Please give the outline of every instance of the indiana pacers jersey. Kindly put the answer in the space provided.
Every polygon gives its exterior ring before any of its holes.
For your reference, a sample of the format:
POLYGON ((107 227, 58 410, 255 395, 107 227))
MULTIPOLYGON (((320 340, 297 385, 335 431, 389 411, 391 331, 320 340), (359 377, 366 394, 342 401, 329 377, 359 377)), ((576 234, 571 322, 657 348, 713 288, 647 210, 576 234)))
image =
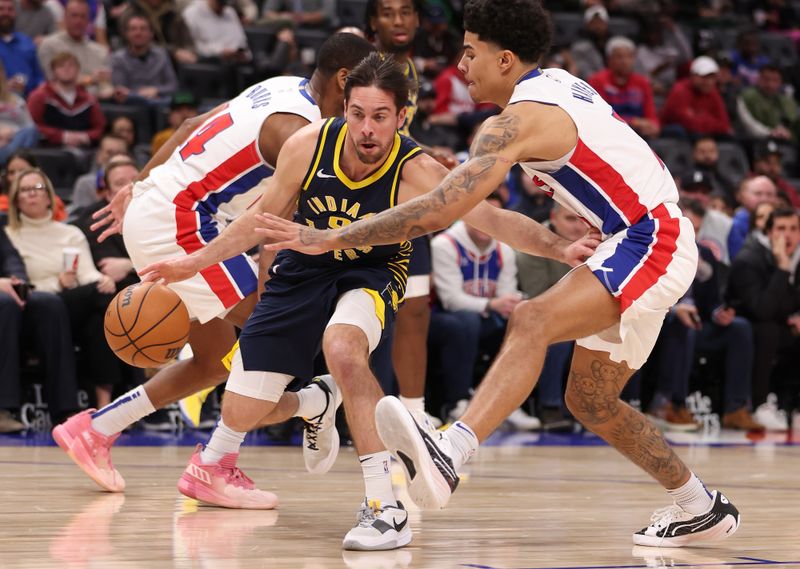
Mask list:
POLYGON ((406 115, 405 120, 402 126, 399 130, 400 134, 406 136, 410 136, 409 128, 412 123, 417 110, 419 81, 418 74, 412 59, 408 58, 404 67, 404 73, 406 77, 412 79, 414 90, 410 91, 408 99, 406 103, 406 115))
MULTIPOLYGON (((311 164, 305 177, 295 216, 296 221, 320 229, 339 228, 359 219, 370 217, 397 204, 397 195, 403 167, 406 162, 419 154, 421 150, 414 141, 397 133, 388 156, 381 166, 366 179, 359 181, 350 180, 340 167, 340 159, 347 135, 347 126, 344 118, 335 118, 327 121, 323 124, 311 164)), ((409 256, 412 248, 409 242, 398 244, 337 250, 318 256, 303 256, 303 263, 315 266, 324 265, 334 267, 359 266, 372 266, 387 263, 404 290, 409 256)))

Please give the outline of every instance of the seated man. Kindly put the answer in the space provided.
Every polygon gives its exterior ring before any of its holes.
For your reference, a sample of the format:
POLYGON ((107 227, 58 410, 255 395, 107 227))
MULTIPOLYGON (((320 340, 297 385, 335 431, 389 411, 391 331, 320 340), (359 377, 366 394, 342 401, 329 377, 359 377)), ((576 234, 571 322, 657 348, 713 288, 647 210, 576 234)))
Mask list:
MULTIPOLYGON (((465 222, 458 222, 432 240, 432 271, 436 297, 441 306, 441 310, 434 310, 431 315, 431 339, 433 344, 443 344, 437 336, 437 330, 453 328, 445 323, 453 323, 466 334, 462 345, 442 345, 441 353, 445 378, 446 403, 454 407, 450 412, 449 420, 457 420, 466 408, 476 364, 481 353, 494 357, 499 349, 511 312, 524 297, 518 289, 515 253, 512 248, 465 222)), ((513 426, 521 430, 538 429, 542 424, 519 408, 508 419, 513 426)), ((493 206, 501 208, 503 203, 496 193, 486 199, 493 206)))
POLYGON ((731 268, 726 302, 750 321, 753 327, 755 339, 755 349, 753 387, 753 404, 756 408, 755 419, 771 430, 785 431, 789 428, 787 412, 796 406, 797 386, 793 385, 800 362, 800 272, 798 265, 797 247, 800 242, 800 217, 794 209, 779 208, 771 214, 766 224, 767 243, 753 235, 747 239, 731 268), (771 388, 777 392, 779 409, 767 397, 771 388))
POLYGON ((95 154, 93 168, 88 172, 78 177, 73 188, 71 210, 77 214, 81 209, 96 203, 99 193, 105 190, 103 169, 112 157, 122 154, 127 154, 130 150, 127 141, 113 134, 106 134, 101 138, 98 149, 95 154))

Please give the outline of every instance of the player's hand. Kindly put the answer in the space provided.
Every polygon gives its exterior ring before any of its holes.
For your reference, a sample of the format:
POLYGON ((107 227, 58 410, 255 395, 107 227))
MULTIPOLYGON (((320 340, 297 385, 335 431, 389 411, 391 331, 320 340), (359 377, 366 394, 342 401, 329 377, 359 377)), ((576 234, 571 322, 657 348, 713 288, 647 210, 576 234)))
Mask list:
POLYGON ((122 233, 122 226, 125 213, 132 198, 132 193, 133 185, 129 184, 128 186, 119 191, 107 205, 94 213, 92 217, 97 221, 90 226, 90 230, 96 231, 106 226, 104 231, 97 238, 99 244, 112 235, 122 233))
POLYGON ((328 245, 332 231, 315 229, 268 213, 257 214, 256 218, 263 227, 257 227, 255 231, 270 240, 264 247, 267 251, 277 251, 283 249, 291 249, 303 253, 313 255, 322 254, 334 248, 328 245))
POLYGON ((163 261, 156 262, 142 268, 138 273, 143 282, 161 282, 165 284, 182 281, 192 277, 200 271, 201 267, 195 258, 190 255, 186 255, 163 261))
POLYGON ((584 263, 587 258, 593 255, 597 247, 601 242, 601 232, 592 226, 583 237, 567 245, 564 249, 561 258, 562 262, 574 267, 584 263))

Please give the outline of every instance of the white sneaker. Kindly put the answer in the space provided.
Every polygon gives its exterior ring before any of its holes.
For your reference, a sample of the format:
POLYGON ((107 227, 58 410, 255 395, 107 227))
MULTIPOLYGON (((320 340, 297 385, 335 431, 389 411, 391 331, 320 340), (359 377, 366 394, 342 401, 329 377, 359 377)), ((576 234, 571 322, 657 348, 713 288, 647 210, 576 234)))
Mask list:
POLYGON ((377 404, 375 414, 377 431, 386 448, 399 462, 405 472, 409 494, 415 504, 424 509, 441 509, 445 507, 452 493, 458 485, 459 478, 455 470, 451 456, 451 444, 445 432, 419 426, 401 402, 396 397, 384 397, 377 404))
POLYGON ((338 431, 335 424, 336 412, 342 401, 342 395, 331 375, 327 374, 315 378, 306 389, 320 388, 325 394, 326 400, 326 406, 321 414, 313 418, 305 419, 303 438, 303 453, 306 469, 313 474, 323 474, 329 471, 335 462, 338 454, 340 440, 338 431))
POLYGON ((439 418, 431 415, 426 412, 421 413, 413 410, 409 410, 409 412, 417 423, 425 428, 426 424, 431 429, 435 430, 441 427, 443 423, 439 418))
POLYGON ((753 414, 755 421, 763 425, 769 431, 787 431, 789 427, 788 417, 785 411, 778 408, 777 403, 777 395, 770 393, 767 397, 767 401, 759 406, 753 414))
POLYGON ((447 416, 447 422, 451 424, 460 419, 466 411, 469 405, 469 399, 462 399, 457 401, 455 405, 449 412, 447 416))
POLYGON ((519 431, 528 431, 539 430, 541 427, 541 423, 538 418, 527 413, 521 408, 517 408, 510 414, 506 420, 513 428, 519 431))
POLYGON ((347 550, 375 551, 396 549, 404 546, 411 542, 412 533, 408 523, 408 513, 400 502, 395 505, 382 505, 378 502, 365 500, 357 515, 356 525, 347 533, 343 541, 343 548, 347 550))
POLYGON ((687 512, 676 504, 655 511, 651 518, 651 524, 633 535, 633 544, 638 545, 660 547, 679 547, 699 541, 709 541, 727 538, 737 530, 740 522, 740 516, 738 511, 725 496, 717 491, 712 491, 713 504, 707 512, 697 515, 687 512))

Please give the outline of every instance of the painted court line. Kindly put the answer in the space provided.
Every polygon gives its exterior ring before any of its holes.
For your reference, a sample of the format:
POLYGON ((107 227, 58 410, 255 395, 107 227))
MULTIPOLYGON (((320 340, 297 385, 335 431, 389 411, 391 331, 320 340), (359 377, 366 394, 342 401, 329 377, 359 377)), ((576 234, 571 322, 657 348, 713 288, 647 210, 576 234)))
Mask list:
MULTIPOLYGON (((776 561, 747 557, 735 557, 734 559, 745 560, 743 561, 724 561, 709 563, 678 563, 670 564, 669 567, 708 567, 731 566, 744 567, 766 565, 800 565, 800 561, 776 561)), ((646 564, 636 564, 632 565, 625 565, 563 566, 559 567, 553 566, 521 567, 513 569, 647 569, 653 566, 646 564)), ((510 568, 503 568, 480 564, 461 564, 462 567, 467 567, 475 569, 512 569, 510 568)))

